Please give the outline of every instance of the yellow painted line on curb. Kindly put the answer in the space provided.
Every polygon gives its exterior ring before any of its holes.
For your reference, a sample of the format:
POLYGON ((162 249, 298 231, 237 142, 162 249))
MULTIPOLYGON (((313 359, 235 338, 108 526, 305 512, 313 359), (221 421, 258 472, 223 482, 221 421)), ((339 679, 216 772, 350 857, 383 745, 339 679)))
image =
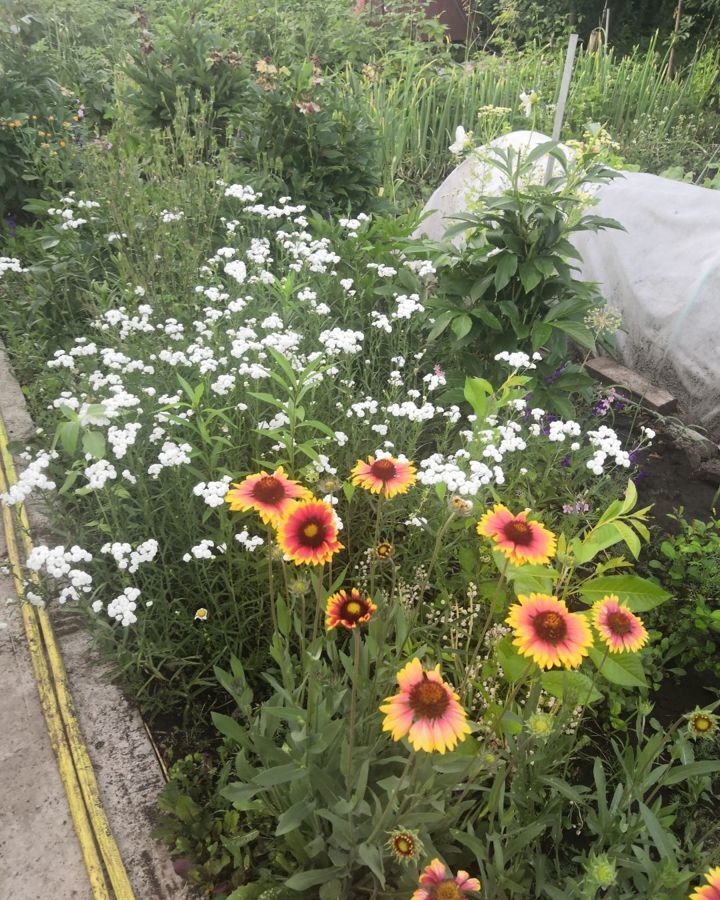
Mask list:
MULTIPOLYGON (((22 611, 29 650, 48 731, 61 776, 95 900, 112 900, 103 869, 103 863, 116 900, 136 900, 102 804, 96 779, 74 708, 63 660, 46 610, 32 605, 26 600, 16 530, 18 525, 26 557, 33 550, 29 522, 24 504, 16 503, 17 519, 14 523, 11 508, 3 506, 2 516, 15 588, 22 605, 22 611)), ((0 491, 7 492, 9 485, 17 482, 14 463, 8 448, 8 437, 3 418, 0 414, 0 491)), ((39 586, 39 577, 33 572, 30 579, 39 586)))

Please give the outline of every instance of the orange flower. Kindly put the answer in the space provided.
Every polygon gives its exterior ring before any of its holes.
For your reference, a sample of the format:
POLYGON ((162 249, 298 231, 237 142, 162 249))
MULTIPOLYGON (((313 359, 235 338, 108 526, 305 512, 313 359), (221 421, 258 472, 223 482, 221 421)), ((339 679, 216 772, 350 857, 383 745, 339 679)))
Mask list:
POLYGON ((348 629, 354 629, 357 625, 368 622, 378 607, 368 598, 363 596, 358 589, 353 588, 349 591, 341 590, 328 598, 326 609, 326 627, 328 632, 340 625, 348 629))
POLYGON ((373 493, 382 493, 386 499, 405 492, 416 482, 415 474, 416 470, 412 463, 402 458, 394 458, 389 456, 376 459, 370 455, 366 462, 359 460, 351 472, 353 484, 373 493))
POLYGON ((634 652, 640 649, 648 640, 648 634, 640 618, 621 605, 617 596, 609 594, 593 605, 592 612, 593 621, 602 641, 606 644, 610 653, 634 652))
POLYGON ((432 670, 424 670, 419 660, 415 657, 396 675, 401 692, 387 699, 379 710, 386 714, 383 724, 383 731, 389 731, 396 742, 406 735, 414 748, 430 752, 437 751, 444 755, 446 750, 451 750, 471 732, 464 709, 458 703, 458 695, 442 680, 439 664, 432 670))
POLYGON ((512 606, 506 621, 513 628, 515 635, 513 642, 522 656, 530 657, 541 667, 548 669, 556 665, 571 668, 579 666, 593 641, 590 629, 584 617, 568 611, 566 604, 556 597, 538 593, 527 596, 519 595, 519 603, 512 606))
POLYGON ((288 478, 282 466, 271 475, 263 471, 247 477, 239 484, 234 484, 225 496, 225 500, 230 506, 230 511, 246 511, 252 509, 258 511, 263 522, 276 527, 298 500, 308 500, 313 496, 309 490, 288 478))
POLYGON ((720 900, 720 867, 716 867, 711 869, 705 874, 705 878, 708 884, 696 888, 690 896, 689 900, 720 900))
POLYGON ((329 504, 314 499, 295 503, 279 525, 277 533, 277 542, 283 552, 296 564, 321 565, 330 560, 334 554, 344 547, 337 539, 337 525, 333 509, 329 504))
POLYGON ((546 564, 556 553, 556 540, 554 534, 537 521, 527 519, 527 510, 515 516, 503 505, 497 503, 492 509, 484 514, 477 526, 477 532, 482 536, 490 537, 510 562, 516 565, 522 565, 527 562, 535 564, 546 564))

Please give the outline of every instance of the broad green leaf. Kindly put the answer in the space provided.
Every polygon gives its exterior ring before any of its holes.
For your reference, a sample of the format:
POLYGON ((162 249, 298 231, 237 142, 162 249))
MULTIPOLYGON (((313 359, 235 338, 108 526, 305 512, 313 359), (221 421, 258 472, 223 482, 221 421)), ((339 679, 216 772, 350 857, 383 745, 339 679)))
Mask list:
POLYGON ((504 251, 496 257, 497 261, 495 275, 495 288, 498 293, 507 285, 516 272, 518 267, 518 257, 508 251, 504 251))
POLYGON ((297 873, 289 878, 284 884, 289 888, 296 891, 302 891, 322 884, 334 878, 343 874, 344 870, 341 867, 335 866, 319 869, 314 869, 297 873))
POLYGON ((663 785, 668 786, 678 784, 691 778, 713 775, 720 771, 720 760, 704 760, 673 767, 670 771, 663 779, 663 785))
POLYGON ((460 314, 453 319, 452 324, 452 330, 458 340, 460 340, 468 334, 472 328, 472 318, 466 314, 460 314))
POLYGON ((496 657, 502 668, 506 679, 510 682, 519 681, 528 670, 529 666, 528 660, 520 656, 512 643, 512 638, 508 635, 499 642, 496 648, 496 657))
POLYGON ((646 687, 647 683, 639 655, 635 653, 605 654, 602 650, 592 647, 589 651, 589 655, 602 675, 612 683, 624 687, 646 687))
POLYGON ((641 612, 653 609, 667 600, 671 595, 660 586, 639 576, 630 574, 600 576, 591 580, 581 586, 580 591, 584 600, 592 604, 606 595, 616 595, 632 612, 641 612))
POLYGON ((241 724, 229 716, 214 712, 211 715, 215 727, 225 736, 242 743, 245 736, 245 730, 241 724))
POLYGON ((253 780, 254 785, 262 787, 270 787, 302 779, 307 777, 307 770, 302 766, 296 763, 291 763, 264 769, 257 774, 253 780))
POLYGON ((105 437, 101 432, 91 431, 84 431, 82 438, 82 444, 84 452, 89 454, 96 459, 102 459, 105 454, 105 437))
POLYGON ((573 703, 593 703, 602 699, 603 695, 593 684, 591 679, 580 671, 564 670, 551 670, 544 672, 541 676, 541 682, 543 689, 557 698, 573 703))
POLYGON ((307 799, 303 799, 285 810, 278 818, 278 822, 275 833, 276 836, 281 836, 298 828, 305 818, 313 812, 314 806, 307 799))

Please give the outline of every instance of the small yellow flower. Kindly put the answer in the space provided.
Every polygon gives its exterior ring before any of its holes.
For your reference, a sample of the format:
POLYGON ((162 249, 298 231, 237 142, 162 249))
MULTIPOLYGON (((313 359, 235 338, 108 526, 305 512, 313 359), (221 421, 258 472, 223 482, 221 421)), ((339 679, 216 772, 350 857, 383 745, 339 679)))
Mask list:
POLYGON ((208 610, 205 608, 198 608, 195 614, 194 619, 203 622, 208 619, 208 610))

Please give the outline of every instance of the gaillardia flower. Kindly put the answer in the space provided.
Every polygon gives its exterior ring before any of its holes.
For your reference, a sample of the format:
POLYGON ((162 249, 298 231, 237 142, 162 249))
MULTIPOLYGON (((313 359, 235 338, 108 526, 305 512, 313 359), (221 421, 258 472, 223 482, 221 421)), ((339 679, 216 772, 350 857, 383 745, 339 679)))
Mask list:
POLYGON ((601 639, 607 646, 610 653, 634 652, 640 649, 648 640, 648 634, 640 618, 621 605, 617 596, 609 595, 604 597, 592 606, 592 619, 601 639))
POLYGON ((419 879, 420 887, 416 889, 412 896, 411 900, 461 900, 470 894, 479 892, 481 888, 479 880, 475 878, 471 878, 466 871, 460 870, 455 877, 437 857, 422 872, 419 879))
POLYGON ((415 657, 396 675, 401 692, 387 699, 380 709, 385 715, 383 730, 391 732, 393 740, 397 741, 406 735, 414 749, 430 752, 437 751, 444 755, 446 750, 451 750, 471 732, 465 712, 458 702, 458 695, 442 680, 439 664, 432 670, 424 670, 419 660, 415 657))
POLYGON ((246 511, 252 509, 258 512, 263 522, 276 527, 297 501, 311 499, 312 495, 308 489, 287 477, 283 467, 279 467, 272 475, 263 471, 247 477, 240 484, 234 484, 225 496, 225 500, 230 506, 230 511, 246 511))
POLYGON ((495 504, 493 508, 484 514, 477 526, 478 534, 492 539, 500 551, 515 565, 521 565, 525 563, 546 564, 556 553, 556 540, 554 534, 537 521, 527 519, 527 510, 514 515, 502 504, 495 504))
POLYGON ((720 867, 711 868, 705 875, 705 879, 709 884, 698 887, 690 896, 689 900, 720 900, 720 867))
POLYGON ((384 561, 389 560, 392 556, 394 552, 394 547, 392 543, 386 542, 380 542, 375 549, 375 554, 378 559, 384 561))
POLYGON ((688 731, 690 736, 695 739, 706 739, 715 735, 718 730, 718 717, 710 712, 703 711, 699 707, 685 717, 688 721, 688 731))
POLYGON ((334 554, 344 547, 337 539, 337 526, 333 509, 329 504, 315 500, 296 502, 278 526, 277 540, 281 549, 295 564, 322 565, 331 559, 334 554))
POLYGON ((423 849, 422 844, 416 832, 405 829, 397 829, 390 834, 388 842, 388 846, 395 859, 399 862, 408 863, 418 858, 423 849))
POLYGON ((329 631, 341 625, 348 629, 354 629, 358 624, 367 623, 378 607, 368 598, 362 595, 357 588, 353 588, 349 591, 341 590, 328 598, 326 608, 326 627, 329 631))
POLYGON ((373 493, 382 493, 385 498, 390 498, 401 493, 405 493, 416 481, 415 474, 416 470, 412 463, 406 460, 392 457, 384 457, 377 459, 370 455, 366 462, 359 460, 351 472, 353 484, 373 493))
POLYGON ((568 611, 566 604, 554 596, 534 593, 527 596, 519 595, 519 603, 513 605, 506 620, 513 630, 515 636, 513 642, 521 655, 533 659, 541 668, 550 668, 557 665, 572 668, 579 666, 593 642, 591 631, 584 617, 568 611))

